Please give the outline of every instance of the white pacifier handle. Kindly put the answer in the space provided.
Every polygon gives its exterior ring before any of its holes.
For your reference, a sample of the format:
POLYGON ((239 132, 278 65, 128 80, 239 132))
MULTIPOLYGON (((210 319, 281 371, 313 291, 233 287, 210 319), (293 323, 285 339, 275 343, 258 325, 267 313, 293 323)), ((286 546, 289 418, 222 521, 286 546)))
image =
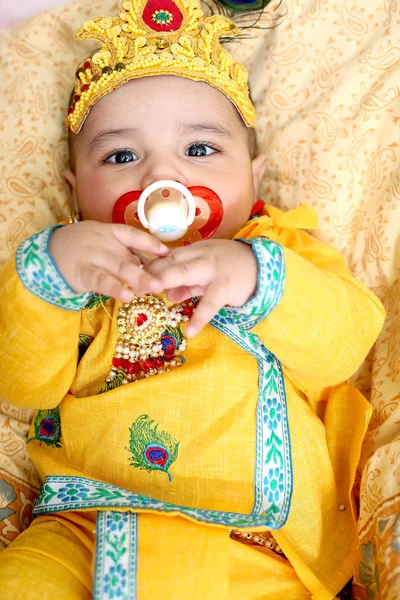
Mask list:
POLYGON ((138 201, 137 209, 139 220, 143 227, 149 230, 149 223, 147 218, 146 218, 144 209, 145 203, 150 194, 161 188, 172 188, 182 193, 188 204, 188 214, 186 220, 186 225, 189 226, 194 222, 196 206, 193 196, 189 190, 183 185, 175 181, 169 180, 160 180, 149 185, 141 194, 138 201))

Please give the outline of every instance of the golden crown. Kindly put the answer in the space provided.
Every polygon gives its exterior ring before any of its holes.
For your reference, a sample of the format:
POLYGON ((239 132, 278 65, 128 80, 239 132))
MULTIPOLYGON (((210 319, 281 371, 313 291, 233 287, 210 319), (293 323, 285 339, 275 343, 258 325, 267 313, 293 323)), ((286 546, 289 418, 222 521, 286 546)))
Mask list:
POLYGON ((100 16, 87 20, 75 34, 78 39, 92 38, 100 41, 103 47, 92 56, 81 63, 76 71, 75 88, 67 119, 67 127, 74 133, 78 133, 92 106, 102 97, 130 80, 149 76, 164 75, 174 75, 208 83, 226 95, 236 107, 246 124, 251 127, 255 126, 255 110, 249 95, 247 70, 222 47, 220 39, 238 35, 239 31, 236 25, 227 17, 220 15, 205 17, 198 0, 123 0, 119 16, 111 18, 100 16))

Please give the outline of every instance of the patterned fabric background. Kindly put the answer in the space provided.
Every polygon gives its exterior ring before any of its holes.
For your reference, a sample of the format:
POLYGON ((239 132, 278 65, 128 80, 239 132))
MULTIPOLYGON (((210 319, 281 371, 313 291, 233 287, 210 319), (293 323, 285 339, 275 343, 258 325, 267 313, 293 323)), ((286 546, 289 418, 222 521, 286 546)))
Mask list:
MULTIPOLYGON (((231 47, 249 66, 253 96, 259 113, 258 130, 260 148, 268 154, 268 167, 263 186, 264 198, 286 210, 307 202, 316 208, 320 218, 319 237, 342 251, 356 276, 377 293, 387 309, 387 320, 378 342, 355 379, 358 386, 371 400, 374 412, 359 473, 360 500, 359 551, 352 597, 361 600, 400 598, 400 224, 400 7, 399 0, 285 0, 278 9, 279 18, 264 17, 265 23, 281 23, 273 29, 253 32, 251 38, 231 47)), ((83 0, 51 9, 15 31, 0 32, 0 51, 2 58, 2 80, 0 92, 0 257, 2 263, 23 239, 68 214, 68 201, 62 174, 66 161, 66 146, 62 124, 73 83, 74 66, 94 48, 90 43, 71 42, 71 34, 89 15, 114 13, 119 5, 112 0, 83 0)), ((0 540, 4 547, 29 523, 31 508, 39 483, 26 450, 25 439, 31 414, 1 402, 0 410, 0 540)))
POLYGON ((23 19, 27 19, 39 13, 39 12, 49 8, 60 3, 55 0, 25 0, 19 3, 6 0, 1 2, 0 21, 0 29, 23 19))

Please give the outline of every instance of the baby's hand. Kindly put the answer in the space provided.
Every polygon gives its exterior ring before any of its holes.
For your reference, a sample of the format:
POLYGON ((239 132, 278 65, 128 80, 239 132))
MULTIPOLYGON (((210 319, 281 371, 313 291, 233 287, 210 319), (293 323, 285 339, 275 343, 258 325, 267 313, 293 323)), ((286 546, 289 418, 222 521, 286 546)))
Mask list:
POLYGON ((146 271, 162 282, 163 286, 168 292, 168 298, 175 303, 194 296, 203 296, 189 324, 186 328, 186 335, 193 338, 211 319, 224 305, 241 306, 255 293, 257 285, 257 263, 250 245, 235 241, 218 239, 196 242, 189 246, 181 247, 173 250, 163 258, 159 258, 146 265, 146 271))
POLYGON ((92 221, 84 221, 54 230, 51 236, 49 250, 52 257, 61 273, 71 288, 80 293, 89 292, 95 292, 110 296, 124 302, 129 302, 135 294, 160 293, 164 288, 157 276, 140 269, 141 260, 134 252, 149 252, 157 256, 162 256, 168 254, 168 248, 149 234, 135 229, 127 225, 99 223, 92 221))

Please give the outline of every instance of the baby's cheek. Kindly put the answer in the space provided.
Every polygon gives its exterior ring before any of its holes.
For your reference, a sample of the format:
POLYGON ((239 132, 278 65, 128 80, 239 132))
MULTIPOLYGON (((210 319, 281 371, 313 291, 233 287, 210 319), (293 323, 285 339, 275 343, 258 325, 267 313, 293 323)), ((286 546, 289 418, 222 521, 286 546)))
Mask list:
POLYGON ((235 190, 232 190, 230 195, 226 198, 226 202, 224 204, 224 211, 226 218, 232 221, 236 221, 240 223, 243 219, 247 220, 249 217, 253 203, 253 196, 252 191, 244 187, 240 189, 238 185, 235 190))
POLYGON ((247 202, 241 201, 243 202, 231 203, 224 208, 224 217, 220 227, 214 237, 226 239, 232 239, 235 235, 246 223, 250 219, 251 205, 247 202))
POLYGON ((112 208, 115 201, 118 196, 118 192, 113 190, 113 186, 109 182, 108 178, 100 174, 96 174, 86 179, 78 189, 78 201, 82 218, 86 220, 90 219, 103 222, 111 222, 112 208))

